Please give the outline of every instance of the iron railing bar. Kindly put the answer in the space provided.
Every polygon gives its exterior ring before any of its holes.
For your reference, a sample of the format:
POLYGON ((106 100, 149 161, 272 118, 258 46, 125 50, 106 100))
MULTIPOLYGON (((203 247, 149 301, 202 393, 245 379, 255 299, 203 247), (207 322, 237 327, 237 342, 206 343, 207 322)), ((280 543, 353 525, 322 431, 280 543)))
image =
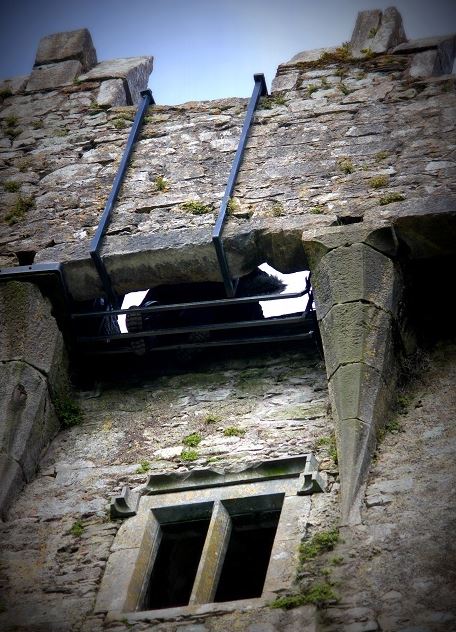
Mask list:
POLYGON ((134 339, 148 337, 156 337, 179 334, 187 334, 199 332, 214 331, 223 331, 271 326, 288 325, 303 323, 310 320, 304 312, 301 316, 295 317, 272 318, 259 320, 232 322, 234 323, 218 323, 205 325, 201 325, 194 327, 178 327, 174 328, 145 330, 140 332, 133 332, 117 334, 108 334, 101 336, 85 336, 77 337, 77 341, 83 343, 108 341, 124 339, 134 339))
POLYGON ((111 305, 117 306, 118 302, 118 298, 112 287, 111 279, 104 263, 99 253, 104 235, 110 222, 112 211, 118 196, 141 125, 147 109, 150 105, 155 103, 152 93, 149 89, 141 92, 142 100, 137 109, 122 157, 108 198, 97 228, 90 245, 90 254, 100 278, 105 293, 111 305))
MULTIPOLYGON (((308 340, 314 336, 314 330, 301 334, 278 336, 270 336, 251 338, 205 342, 185 343, 151 348, 147 353, 174 350, 198 348, 212 348, 224 346, 235 346, 248 344, 272 342, 272 343, 289 341, 294 340, 308 340)), ((134 353, 133 349, 124 348, 119 350, 107 349, 101 349, 97 351, 85 351, 81 352, 86 356, 99 355, 130 354, 134 353)))
POLYGON ((224 195, 222 200, 218 217, 213 230, 212 237, 227 296, 232 297, 235 293, 235 286, 230 275, 229 268, 221 236, 226 218, 227 208, 228 204, 233 192, 236 180, 242 161, 244 151, 256 108, 260 97, 268 94, 264 74, 254 74, 255 85, 248 106, 237 150, 232 165, 224 195))
MULTIPOLYGON (((307 287, 300 292, 285 294, 278 294, 262 295, 247 297, 243 297, 228 299, 218 299, 210 301, 202 301, 189 303, 165 304, 160 304, 148 307, 134 307, 123 309, 114 309, 109 312, 110 315, 120 315, 130 313, 148 313, 174 311, 185 309, 199 309, 207 307, 221 307, 234 305, 247 304, 253 302, 291 299, 300 298, 308 293, 307 287)), ((74 319, 105 316, 107 312, 101 311, 89 312, 73 313, 71 317, 74 319)))

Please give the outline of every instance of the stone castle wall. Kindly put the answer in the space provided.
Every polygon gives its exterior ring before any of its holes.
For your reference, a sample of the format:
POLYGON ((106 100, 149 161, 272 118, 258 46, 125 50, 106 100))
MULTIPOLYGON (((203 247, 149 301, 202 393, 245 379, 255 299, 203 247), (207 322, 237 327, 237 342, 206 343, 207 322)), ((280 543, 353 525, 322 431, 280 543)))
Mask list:
MULTIPOLYGON (((61 430, 45 452, 56 431, 56 395, 66 388, 66 364, 61 337, 46 301, 35 286, 12 283, 0 286, 2 322, 1 346, 2 396, 2 465, 9 478, 2 533, 0 624, 7 630, 49 631, 154 630, 189 632, 237 630, 353 632, 416 630, 439 632, 449 629, 456 615, 451 599, 451 543, 446 535, 454 515, 451 411, 454 407, 454 347, 445 342, 420 365, 419 380, 399 393, 400 373, 418 347, 408 300, 410 272, 421 259, 441 275, 454 260, 456 164, 454 150, 455 113, 454 36, 407 42, 399 13, 392 9, 360 13, 350 46, 303 52, 279 67, 270 95, 259 102, 223 236, 233 275, 245 274, 265 260, 284 273, 311 267, 325 361, 312 346, 201 361, 173 374, 140 371, 113 379, 101 376, 91 391, 76 389, 75 396, 83 412, 82 424, 61 430), (109 518, 109 500, 126 486, 139 489, 148 473, 185 472, 197 467, 240 468, 259 460, 309 452, 318 456, 326 493, 311 495, 297 527, 304 541, 340 526, 341 541, 329 552, 300 565, 298 547, 289 555, 290 594, 299 595, 310 587, 325 585, 332 595, 288 611, 245 603, 231 611, 212 605, 173 616, 94 612, 96 599, 120 522, 109 518), (185 458, 185 438, 195 432, 202 438, 190 461, 185 458), (14 496, 28 483, 14 504, 14 496)), ((2 82, 0 161, 0 267, 61 261, 72 298, 79 300, 98 296, 101 291, 88 251, 126 142, 131 122, 152 66, 151 57, 98 63, 89 33, 83 30, 42 39, 31 76, 2 82)), ((117 292, 123 293, 167 282, 220 280, 210 236, 244 119, 247 99, 222 100, 149 108, 101 251, 117 292)))

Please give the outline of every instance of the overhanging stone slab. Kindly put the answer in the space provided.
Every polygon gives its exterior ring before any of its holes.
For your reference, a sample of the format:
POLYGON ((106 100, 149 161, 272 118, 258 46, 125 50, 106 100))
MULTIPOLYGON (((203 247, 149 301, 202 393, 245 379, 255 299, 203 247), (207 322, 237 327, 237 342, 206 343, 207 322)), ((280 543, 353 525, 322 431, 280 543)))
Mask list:
POLYGON ((456 34, 450 34, 448 35, 431 37, 414 39, 397 45, 392 52, 394 54, 413 53, 432 48, 437 48, 443 45, 447 45, 447 43, 452 46, 456 46, 456 34))
POLYGON ((147 56, 141 56, 128 58, 111 60, 101 62, 88 72, 80 77, 80 81, 103 80, 120 78, 125 81, 130 94, 128 96, 132 104, 138 103, 141 91, 146 89, 149 77, 153 67, 153 57, 147 56))
MULTIPOLYGON (((172 231, 135 236, 125 235, 108 235, 103 244, 102 255, 115 290, 120 294, 152 287, 161 284, 222 280, 216 254, 207 228, 172 231)), ((235 278, 247 274, 257 266, 266 261, 279 271, 286 273, 299 271, 308 267, 301 239, 302 222, 299 218, 288 221, 286 228, 280 220, 247 223, 225 231, 224 244, 231 274, 235 278)), ((37 253, 36 262, 57 261, 63 263, 68 287, 75 301, 89 299, 100 295, 102 287, 91 259, 88 254, 89 246, 87 242, 74 245, 61 244, 37 253)))

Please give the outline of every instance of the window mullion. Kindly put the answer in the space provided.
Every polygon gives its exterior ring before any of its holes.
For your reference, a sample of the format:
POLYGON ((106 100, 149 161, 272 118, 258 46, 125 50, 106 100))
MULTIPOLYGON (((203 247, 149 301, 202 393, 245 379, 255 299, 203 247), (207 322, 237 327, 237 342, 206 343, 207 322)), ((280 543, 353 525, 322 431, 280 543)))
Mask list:
POLYGON ((212 516, 197 572, 190 599, 189 604, 198 604, 207 603, 213 601, 217 588, 231 533, 231 519, 229 513, 220 501, 215 501, 212 516))

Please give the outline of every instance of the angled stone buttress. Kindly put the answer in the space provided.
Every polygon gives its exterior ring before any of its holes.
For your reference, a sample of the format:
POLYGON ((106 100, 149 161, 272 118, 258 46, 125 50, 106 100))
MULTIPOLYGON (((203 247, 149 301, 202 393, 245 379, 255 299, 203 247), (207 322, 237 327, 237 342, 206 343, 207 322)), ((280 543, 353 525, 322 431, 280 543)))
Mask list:
POLYGON ((341 484, 341 515, 343 524, 357 522, 360 502, 359 496, 376 444, 376 433, 386 422, 389 408, 393 398, 397 374, 394 338, 402 285, 399 270, 393 259, 397 249, 395 235, 391 227, 371 228, 348 228, 344 226, 330 229, 321 234, 305 233, 303 237, 305 250, 311 265, 317 312, 325 357, 331 404, 335 421, 341 484))

